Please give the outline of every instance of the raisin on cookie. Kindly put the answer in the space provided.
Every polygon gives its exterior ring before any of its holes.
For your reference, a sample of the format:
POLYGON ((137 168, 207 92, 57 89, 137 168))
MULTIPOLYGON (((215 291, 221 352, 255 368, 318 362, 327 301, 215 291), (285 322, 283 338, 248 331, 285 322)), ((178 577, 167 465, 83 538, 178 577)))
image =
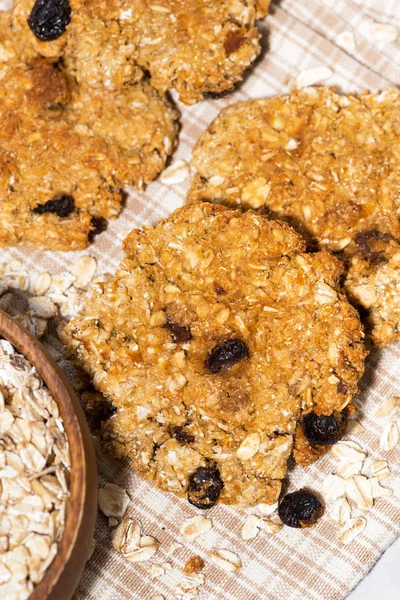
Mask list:
POLYGON ((274 503, 279 495, 297 424, 307 412, 323 416, 342 411, 357 392, 357 383, 362 373, 365 354, 362 329, 357 312, 337 288, 343 265, 327 251, 307 254, 304 240, 286 224, 250 211, 243 213, 207 203, 191 203, 156 225, 133 231, 124 242, 125 258, 111 280, 93 285, 80 313, 68 323, 61 335, 74 360, 92 377, 94 385, 117 410, 103 425, 102 443, 116 457, 129 456, 138 474, 155 482, 160 488, 188 498, 196 507, 209 508, 217 502, 247 506, 260 502, 274 503))
POLYGON ((77 250, 86 247, 107 219, 117 217, 122 207, 122 187, 132 183, 140 187, 154 179, 163 168, 174 147, 177 134, 177 114, 167 98, 163 97, 144 79, 137 84, 114 92, 77 87, 55 66, 42 58, 33 59, 25 63, 9 56, 3 65, 0 95, 0 246, 19 245, 55 250, 77 250))
POLYGON ((340 254, 346 264, 345 288, 352 300, 367 311, 367 325, 373 341, 382 346, 400 338, 400 130, 398 119, 400 104, 400 91, 390 88, 379 94, 339 95, 329 88, 308 88, 283 96, 240 103, 224 109, 198 141, 193 154, 193 163, 197 170, 189 194, 190 199, 199 199, 261 210, 273 217, 284 218, 313 244, 340 254))
POLYGON ((221 94, 231 90, 260 52, 260 34, 254 22, 268 12, 269 0, 158 0, 150 3, 145 0, 59 0, 16 0, 11 23, 15 35, 25 39, 26 52, 32 52, 55 58, 62 56, 67 66, 80 83, 113 89, 136 82, 146 73, 150 73, 152 85, 163 92, 172 87, 177 90, 183 103, 192 104, 207 97, 221 94), (52 18, 46 19, 46 5, 52 4, 52 18), (48 41, 44 40, 46 27, 48 31, 48 41), (54 38, 58 30, 60 37, 54 38), (58 22, 55 14, 59 12, 58 22))

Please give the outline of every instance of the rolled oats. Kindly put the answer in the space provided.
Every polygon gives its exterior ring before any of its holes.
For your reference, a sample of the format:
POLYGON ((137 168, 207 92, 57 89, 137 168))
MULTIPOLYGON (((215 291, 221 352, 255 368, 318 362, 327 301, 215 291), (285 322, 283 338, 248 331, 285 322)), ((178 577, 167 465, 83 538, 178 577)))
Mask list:
POLYGON ((370 479, 371 485, 371 489, 374 500, 381 497, 390 496, 393 494, 393 490, 389 488, 386 488, 380 485, 379 479, 376 477, 374 477, 370 479))
POLYGON ((156 578, 166 574, 168 572, 172 570, 172 566, 170 562, 165 562, 161 563, 154 563, 150 565, 149 569, 149 573, 151 578, 156 578))
POLYGON ((190 599, 198 596, 199 592, 199 588, 204 584, 205 578, 203 574, 199 573, 195 573, 195 574, 188 576, 184 581, 177 585, 176 589, 174 594, 177 600, 190 600, 190 599))
POLYGON ((349 504, 346 498, 342 497, 336 500, 332 506, 330 510, 330 516, 333 523, 337 525, 344 525, 350 519, 351 515, 351 509, 349 504))
POLYGON ((255 515, 249 515, 246 519, 241 532, 241 536, 243 540, 247 541, 254 538, 258 535, 260 528, 260 518, 255 515))
POLYGON ((280 518, 278 514, 270 516, 269 518, 264 518, 260 519, 259 525, 259 529, 267 533, 274 534, 278 533, 283 527, 283 523, 280 518))
POLYGON ((377 411, 375 416, 379 418, 388 416, 388 415, 396 410, 400 405, 400 397, 392 396, 385 400, 377 411))
POLYGON ((366 477, 362 475, 357 474, 346 480, 346 494, 350 499, 354 501, 358 508, 362 510, 367 510, 373 506, 373 496, 372 489, 371 480, 366 477))
POLYGON ((187 519, 183 524, 180 530, 180 532, 184 539, 191 542, 201 535, 209 531, 213 526, 212 519, 204 517, 203 515, 197 515, 197 516, 187 519))
POLYGON ((296 88, 303 88, 307 87, 312 86, 328 79, 333 76, 333 71, 329 67, 323 66, 318 67, 310 68, 303 71, 298 74, 295 79, 296 88))
POLYGON ((178 160, 163 171, 159 179, 163 184, 168 185, 173 185, 184 182, 189 175, 190 171, 189 164, 184 160, 178 160))
POLYGON ((79 258, 74 264, 71 270, 72 276, 73 274, 76 278, 74 282, 76 288, 81 288, 86 287, 90 283, 94 277, 95 273, 97 269, 97 262, 95 258, 88 255, 86 255, 79 258))
POLYGON ((380 439, 380 446, 382 451, 387 452, 393 450, 396 446, 399 440, 399 430, 397 422, 393 421, 389 421, 385 426, 380 439))
POLYGON ((158 541, 153 537, 142 534, 142 524, 136 519, 126 517, 112 533, 112 541, 113 547, 131 562, 143 562, 148 560, 155 555, 160 545, 158 541))
POLYGON ((344 31, 342 32, 336 36, 336 43, 347 51, 351 53, 353 53, 356 49, 356 44, 354 34, 350 31, 344 31))
POLYGON ((390 470, 387 461, 382 460, 378 460, 370 464, 369 468, 370 474, 371 472, 372 477, 377 477, 378 481, 382 481, 390 476, 390 470))
POLYGON ((366 519, 362 517, 359 517, 348 520, 342 529, 339 530, 337 534, 338 539, 342 544, 347 545, 350 543, 362 532, 366 525, 366 519))
POLYGON ((223 570, 227 572, 236 572, 241 568, 242 564, 240 557, 232 551, 221 548, 215 548, 209 553, 210 560, 223 570))
POLYGON ((27 599, 34 587, 41 579, 54 558, 64 529, 69 492, 68 487, 70 464, 68 443, 56 403, 34 368, 23 356, 17 353, 7 341, 0 340, 0 507, 1 522, 0 551, 0 598, 27 599))
POLYGON ((100 509, 107 517, 123 517, 130 501, 130 499, 125 490, 116 484, 108 483, 103 487, 99 489, 98 500, 100 509))

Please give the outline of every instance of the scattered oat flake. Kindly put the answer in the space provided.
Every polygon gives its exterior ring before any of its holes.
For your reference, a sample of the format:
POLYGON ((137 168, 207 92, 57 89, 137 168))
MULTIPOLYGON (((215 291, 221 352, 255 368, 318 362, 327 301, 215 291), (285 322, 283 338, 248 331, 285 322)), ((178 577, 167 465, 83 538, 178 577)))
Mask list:
POLYGON ((337 499, 330 509, 330 516, 333 523, 337 525, 343 525, 350 519, 351 515, 351 509, 349 504, 346 498, 342 497, 342 498, 337 499))
POLYGON ((354 418, 348 421, 347 433, 350 435, 354 435, 356 436, 361 434, 364 432, 364 428, 359 422, 359 421, 354 418))
POLYGON ((295 79, 296 88, 300 88, 312 86, 328 79, 334 74, 332 70, 328 67, 324 66, 320 66, 318 67, 310 68, 303 71, 299 73, 295 79))
POLYGON ((337 35, 336 39, 336 43, 341 47, 347 51, 350 52, 354 52, 356 49, 356 44, 354 34, 350 31, 344 31, 337 35))
POLYGON ((130 500, 130 499, 125 490, 119 486, 108 482, 104 487, 99 489, 98 498, 100 510, 108 517, 123 517, 130 500))
POLYGON ((157 595, 155 595, 150 598, 150 600, 165 600, 165 597, 163 595, 159 594, 157 595))
POLYGON ((258 535, 260 526, 260 518, 255 515, 249 515, 246 519, 241 532, 241 536, 243 540, 247 541, 254 538, 258 535))
POLYGON ((339 476, 330 474, 324 479, 323 486, 323 492, 325 499, 333 501, 340 497, 344 495, 346 491, 346 480, 339 476))
POLYGON ((268 518, 264 518, 260 519, 259 527, 263 532, 276 535, 274 534, 278 533, 283 527, 283 523, 278 515, 273 515, 268 518))
POLYGON ((79 258, 74 264, 71 270, 71 272, 76 278, 74 285, 79 288, 87 286, 92 280, 95 274, 97 267, 97 262, 95 258, 88 255, 79 258))
POLYGON ((349 498, 356 503, 357 507, 363 510, 367 510, 373 506, 373 496, 372 491, 371 480, 366 477, 362 475, 354 475, 354 476, 346 480, 346 493, 349 498))
POLYGON ((49 297, 43 296, 36 297, 31 297, 29 300, 29 304, 31 308, 37 316, 48 319, 54 317, 57 313, 57 307, 49 297))
POLYGON ((398 407, 400 406, 400 397, 397 397, 394 396, 390 397, 385 400, 377 411, 375 416, 380 418, 388 416, 391 413, 398 407))
POLYGON ((190 172, 190 168, 188 163, 184 160, 177 160, 177 161, 165 169, 162 173, 160 177, 161 184, 170 185, 174 185, 182 182, 186 180, 190 172))
POLYGON ((165 575, 168 572, 172 570, 172 566, 170 562, 164 562, 162 563, 154 563, 150 565, 149 570, 150 577, 155 578, 165 575))
POLYGON ((398 31, 396 27, 392 25, 373 22, 368 25, 367 31, 370 37, 375 41, 379 43, 384 45, 392 43, 395 41, 398 35, 398 31))
POLYGON ((35 296, 43 296, 49 289, 51 285, 52 281, 52 276, 47 272, 39 274, 33 286, 33 292, 35 296))
POLYGON ((170 544, 167 551, 168 554, 171 555, 178 550, 182 548, 183 548, 183 544, 180 543, 175 540, 173 540, 170 544))
POLYGON ((381 497, 390 496, 393 494, 393 490, 389 488, 386 488, 380 485, 380 483, 377 477, 374 477, 370 479, 373 498, 376 499, 381 497))
POLYGON ((353 442, 347 441, 340 441, 332 446, 331 453, 337 458, 343 461, 350 462, 360 462, 362 463, 366 456, 365 452, 360 450, 361 447, 353 442))
POLYGON ((347 546, 350 543, 362 532, 366 525, 366 519, 362 517, 359 517, 348 520, 344 527, 338 531, 337 536, 340 542, 347 546))
POLYGON ((210 560, 216 564, 220 568, 227 572, 236 572, 241 568, 242 564, 240 557, 233 552, 222 548, 214 548, 209 554, 210 560))
POLYGON ((185 538, 186 541, 192 541, 196 539, 196 538, 210 530, 213 526, 212 519, 207 518, 202 515, 197 515, 197 516, 187 519, 183 524, 180 530, 181 535, 185 538))
POLYGON ((259 503, 256 507, 256 509, 264 516, 269 516, 277 512, 278 508, 278 502, 277 502, 273 504, 259 503))
POLYGON ((378 460, 370 464, 369 470, 372 476, 377 478, 380 481, 385 479, 389 477, 391 473, 388 465, 387 461, 382 460, 378 460))
POLYGON ((353 462, 348 462, 342 461, 336 469, 337 474, 343 478, 346 479, 360 473, 363 465, 363 461, 353 462))
POLYGON ((387 423, 382 433, 380 440, 380 444, 381 450, 386 452, 390 451, 395 448, 399 440, 399 429, 397 423, 394 421, 390 421, 392 422, 387 423))

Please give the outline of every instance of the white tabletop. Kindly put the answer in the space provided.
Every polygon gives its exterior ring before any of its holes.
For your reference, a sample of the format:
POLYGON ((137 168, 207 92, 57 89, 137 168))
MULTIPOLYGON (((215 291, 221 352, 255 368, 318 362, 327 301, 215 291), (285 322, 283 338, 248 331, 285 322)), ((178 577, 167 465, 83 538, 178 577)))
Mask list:
POLYGON ((396 600, 400 598, 400 539, 398 539, 386 552, 371 571, 348 597, 348 600, 396 600))

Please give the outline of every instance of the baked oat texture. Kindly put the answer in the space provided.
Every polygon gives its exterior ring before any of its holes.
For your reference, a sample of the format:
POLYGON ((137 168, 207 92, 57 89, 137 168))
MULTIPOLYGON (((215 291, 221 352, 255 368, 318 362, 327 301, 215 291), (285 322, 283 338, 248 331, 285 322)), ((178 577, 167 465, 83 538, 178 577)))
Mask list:
POLYGON ((102 428, 102 442, 116 457, 129 456, 137 473, 180 497, 190 493, 189 478, 200 466, 219 473, 223 483, 220 502, 245 506, 261 502, 274 503, 278 498, 298 421, 305 411, 326 414, 343 410, 357 391, 357 383, 363 371, 364 348, 362 328, 356 311, 337 288, 343 265, 327 251, 307 254, 304 240, 287 225, 250 211, 243 213, 207 203, 192 203, 178 210, 155 226, 133 231, 124 241, 125 257, 113 279, 92 286, 80 313, 62 330, 62 339, 78 364, 91 375, 94 385, 117 410, 102 428), (234 343, 236 356, 223 366, 223 350, 234 343))
POLYGON ((192 104, 210 95, 214 96, 228 91, 243 77, 243 73, 260 53, 260 34, 255 25, 255 20, 266 15, 270 0, 157 0, 153 2, 146 0, 70 0, 72 13, 71 21, 64 34, 55 40, 45 42, 37 40, 27 25, 27 19, 34 4, 34 0, 16 0, 11 25, 16 35, 25 39, 25 52, 37 52, 52 58, 63 57, 67 65, 80 83, 112 89, 140 80, 144 72, 150 72, 152 85, 162 92, 174 87, 178 92, 181 100, 187 104, 192 104))
POLYGON ((368 328, 374 343, 382 346, 400 338, 400 193, 400 126, 399 122, 400 92, 395 89, 388 89, 379 94, 339 95, 329 88, 306 88, 281 97, 246 102, 225 108, 199 140, 193 152, 193 163, 197 170, 188 198, 221 202, 231 206, 259 209, 274 217, 284 218, 309 240, 340 254, 347 264, 345 286, 351 298, 368 312, 368 328))
POLYGON ((86 247, 90 242, 94 233, 103 227, 106 219, 116 218, 122 207, 122 187, 128 184, 135 184, 140 187, 154 179, 163 168, 167 158, 174 148, 177 132, 177 114, 168 100, 160 95, 145 79, 134 85, 117 91, 98 90, 76 87, 55 67, 45 59, 37 58, 24 63, 13 57, 8 36, 4 45, 7 60, 1 63, 1 32, 0 35, 0 246, 21 245, 53 250, 77 250, 86 247))

